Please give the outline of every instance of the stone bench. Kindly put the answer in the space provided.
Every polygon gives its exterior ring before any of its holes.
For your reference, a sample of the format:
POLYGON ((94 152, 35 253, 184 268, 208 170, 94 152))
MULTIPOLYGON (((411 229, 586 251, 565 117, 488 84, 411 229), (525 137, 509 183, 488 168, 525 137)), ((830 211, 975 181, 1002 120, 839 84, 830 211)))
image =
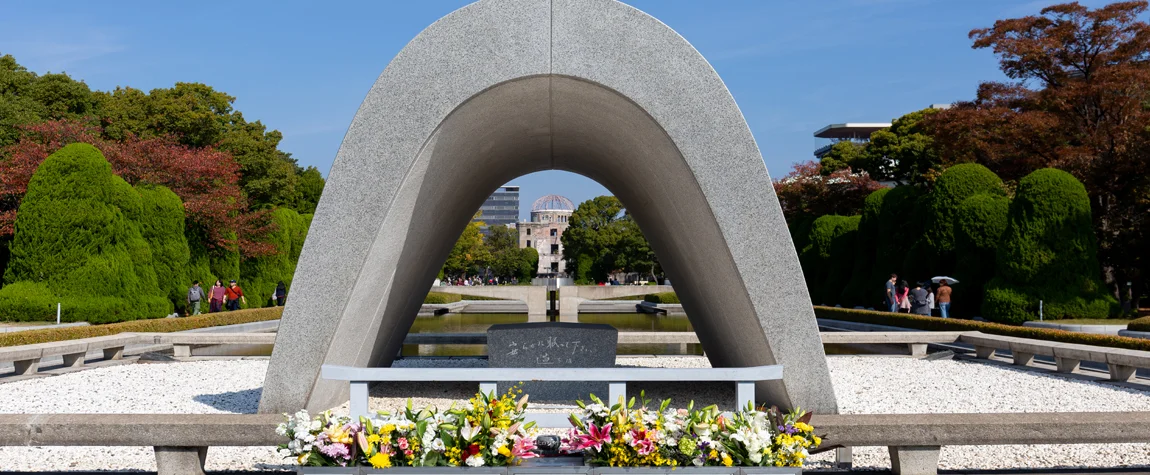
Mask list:
POLYGON ((129 334, 107 336, 9 347, 0 347, 0 361, 13 363, 17 375, 35 374, 38 370, 42 358, 57 356, 62 356, 64 367, 77 367, 83 365, 87 353, 91 351, 102 350, 104 359, 121 359, 126 345, 136 342, 136 336, 129 334))
POLYGON ((814 415, 811 422, 818 434, 825 434, 823 448, 842 447, 885 446, 889 448, 893 473, 897 475, 932 475, 937 473, 940 447, 951 445, 1020 445, 1043 444, 1130 443, 1150 442, 1150 412, 1069 412, 1059 413, 961 414, 910 414, 814 415))
POLYGON ((961 336, 971 332, 956 331, 945 332, 908 331, 894 331, 890 332, 820 332, 822 343, 827 344, 906 344, 909 352, 913 356, 925 356, 928 343, 956 343, 961 336))
POLYGON ((1030 364, 1035 356, 1054 357, 1058 372, 1070 373, 1078 369, 1081 361, 1091 361, 1108 364, 1111 380, 1120 381, 1129 381, 1133 379, 1137 368, 1150 368, 1150 352, 1134 350, 1021 338, 972 332, 961 335, 960 341, 974 346, 977 358, 989 359, 996 350, 1008 350, 1012 352, 1013 364, 1022 366, 1030 364))
POLYGON ((270 345, 275 343, 276 333, 153 333, 137 334, 138 337, 156 344, 172 344, 173 352, 175 357, 191 357, 193 347, 234 344, 239 345, 270 345))
POLYGON ((276 446, 284 441, 275 432, 276 426, 283 421, 283 416, 278 414, 240 415, 228 414, 0 414, 0 446, 154 446, 158 475, 201 475, 209 446, 276 446))

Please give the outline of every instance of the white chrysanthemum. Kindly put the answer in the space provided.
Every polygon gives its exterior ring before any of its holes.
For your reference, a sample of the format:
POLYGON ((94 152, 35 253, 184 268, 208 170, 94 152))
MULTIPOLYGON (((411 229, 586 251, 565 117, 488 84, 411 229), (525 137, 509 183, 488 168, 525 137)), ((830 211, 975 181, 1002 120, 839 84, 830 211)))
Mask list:
POLYGON ((441 452, 445 450, 445 445, 442 439, 437 438, 432 441, 430 445, 432 450, 441 452))
POLYGON ((485 462, 482 456, 478 454, 467 457, 465 464, 470 467, 479 467, 483 466, 485 462))

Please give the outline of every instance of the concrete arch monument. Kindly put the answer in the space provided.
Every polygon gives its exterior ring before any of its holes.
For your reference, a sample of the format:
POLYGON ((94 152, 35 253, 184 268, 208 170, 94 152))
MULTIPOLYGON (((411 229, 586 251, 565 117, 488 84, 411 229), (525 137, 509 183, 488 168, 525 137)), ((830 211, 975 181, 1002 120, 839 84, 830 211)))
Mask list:
POLYGON ((318 379, 320 365, 388 366, 401 345, 428 288, 459 233, 489 193, 515 176, 548 169, 572 171, 597 180, 622 200, 643 229, 675 286, 708 356, 715 366, 785 365, 785 380, 758 387, 769 403, 838 412, 810 300, 794 248, 757 145, 730 93, 708 62, 675 31, 643 12, 613 0, 483 0, 446 15, 415 37, 387 66, 360 107, 340 147, 302 253, 265 381, 260 411, 278 412, 332 407, 347 398, 347 385, 318 379))

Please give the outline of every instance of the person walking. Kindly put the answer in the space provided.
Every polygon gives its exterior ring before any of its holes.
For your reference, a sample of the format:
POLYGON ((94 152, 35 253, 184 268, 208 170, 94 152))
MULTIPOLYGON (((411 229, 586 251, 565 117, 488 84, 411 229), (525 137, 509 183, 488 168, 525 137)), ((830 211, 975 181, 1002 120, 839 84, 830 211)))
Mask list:
POLYGON ((198 280, 194 280, 192 286, 188 289, 187 300, 188 308, 187 313, 189 316, 200 315, 200 305, 201 301, 204 297, 204 290, 200 287, 200 283, 198 280))
POLYGON ((916 283, 914 287, 909 293, 911 309, 911 313, 919 315, 930 316, 930 311, 929 292, 923 288, 921 283, 916 283))
POLYGON ((897 279, 898 275, 892 273, 887 281, 885 285, 886 301, 890 312, 897 313, 899 308, 895 292, 897 279))
POLYGON ((951 305, 951 301, 952 289, 949 285, 949 283, 946 279, 942 279, 939 284, 939 288, 937 294, 937 300, 940 311, 940 316, 945 319, 949 317, 949 313, 951 305))
POLYGON ((222 281, 217 279, 214 284, 209 290, 209 311, 212 313, 216 313, 222 311, 223 302, 225 298, 225 288, 222 284, 222 281))
POLYGON ((910 313, 911 305, 908 296, 910 290, 905 280, 900 280, 895 289, 896 299, 899 313, 910 313))
POLYGON ((239 310, 241 301, 246 305, 246 300, 242 288, 238 286, 235 280, 231 280, 228 287, 225 290, 225 302, 226 306, 229 311, 239 310))
POLYGON ((276 306, 284 306, 286 299, 286 287, 284 281, 279 281, 275 290, 274 294, 275 302, 276 306))

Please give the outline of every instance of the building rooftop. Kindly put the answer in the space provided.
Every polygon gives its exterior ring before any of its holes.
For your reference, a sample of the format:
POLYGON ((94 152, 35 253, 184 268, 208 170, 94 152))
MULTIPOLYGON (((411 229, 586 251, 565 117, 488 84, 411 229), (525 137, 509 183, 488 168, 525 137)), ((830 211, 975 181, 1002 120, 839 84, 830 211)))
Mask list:
POLYGON ((575 208, 574 204, 568 199, 562 196, 553 194, 544 196, 535 201, 532 206, 532 211, 573 211, 575 208))
POLYGON ((814 133, 814 137, 832 139, 868 139, 871 133, 891 126, 890 122, 884 123, 853 123, 833 124, 825 126, 814 133))

